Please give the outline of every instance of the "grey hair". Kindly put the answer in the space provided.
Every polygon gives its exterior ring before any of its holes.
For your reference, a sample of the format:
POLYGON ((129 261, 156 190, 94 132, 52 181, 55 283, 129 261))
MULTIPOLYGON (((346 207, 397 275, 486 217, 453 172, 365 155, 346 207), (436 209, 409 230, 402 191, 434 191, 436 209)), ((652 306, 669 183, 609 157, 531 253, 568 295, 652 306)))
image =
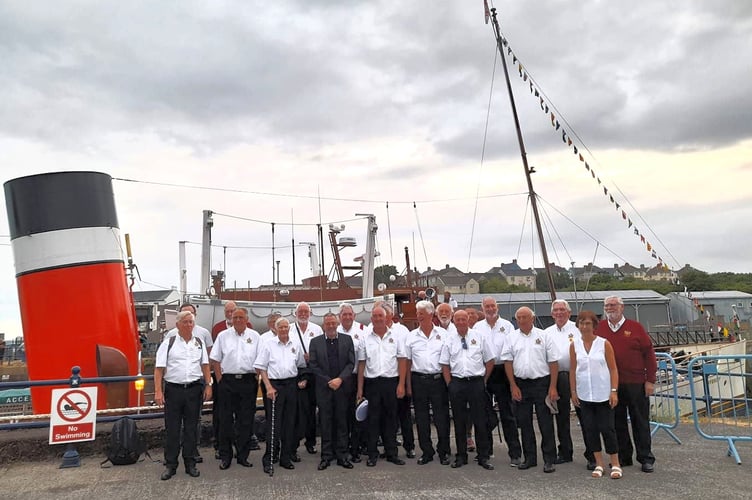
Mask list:
POLYGON ((286 322, 289 326, 289 320, 286 318, 281 316, 275 321, 274 326, 276 328, 277 328, 283 323, 281 322, 286 322))
POLYGON ((620 297, 616 295, 612 295, 604 298, 604 305, 610 299, 616 299, 619 305, 624 305, 623 299, 620 297))
POLYGON ((294 312, 295 315, 297 315, 299 311, 300 308, 304 305, 309 307, 309 311, 310 309, 310 305, 306 302, 299 302, 296 306, 294 312))
POLYGON ((416 303, 416 311, 419 310, 423 310, 427 313, 429 314, 433 314, 435 310, 433 303, 427 300, 423 300, 416 303))
POLYGON ((571 308, 569 304, 566 300, 562 299, 557 299, 552 302, 551 308, 553 312, 554 305, 560 304, 564 305, 568 312, 571 312, 571 308))
POLYGON ((176 322, 182 321, 184 319, 189 316, 192 317, 188 319, 196 320, 195 319, 195 315, 190 311, 182 311, 177 314, 176 318, 176 322))
POLYGON ((349 303, 345 302, 346 303, 341 303, 339 306, 339 313, 342 313, 344 309, 349 309, 354 312, 353 306, 349 303))

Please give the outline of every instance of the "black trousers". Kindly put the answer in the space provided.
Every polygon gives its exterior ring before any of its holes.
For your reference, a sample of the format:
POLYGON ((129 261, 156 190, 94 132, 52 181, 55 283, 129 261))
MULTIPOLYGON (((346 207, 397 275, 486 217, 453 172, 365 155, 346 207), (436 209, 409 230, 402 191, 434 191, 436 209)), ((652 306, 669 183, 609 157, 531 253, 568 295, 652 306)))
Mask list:
POLYGON ((575 412, 579 422, 584 444, 586 448, 583 455, 588 462, 595 462, 594 453, 588 448, 587 444, 587 439, 585 433, 585 427, 583 423, 581 407, 575 406, 575 412))
POLYGON ((221 460, 230 461, 233 456, 233 444, 234 444, 238 460, 246 460, 250 452, 250 443, 253 427, 258 386, 255 374, 246 374, 241 379, 229 374, 224 374, 219 384, 220 400, 219 451, 221 460))
MULTIPOLYGON (((432 375, 425 375, 414 372, 411 374, 412 398, 415 410, 415 417, 419 444, 423 457, 434 457, 435 451, 431 437, 431 410, 433 414, 433 420, 435 424, 438 438, 437 446, 439 457, 449 456, 451 452, 450 447, 449 398, 446 384, 440 374, 432 375)), ((403 440, 405 434, 403 428, 403 440)))
MULTIPOLYGON (((522 457, 522 450, 520 442, 517 420, 513 410, 513 405, 510 385, 504 369, 504 364, 495 365, 487 383, 487 391, 493 396, 496 401, 499 411, 500 422, 504 438, 507 444, 508 452, 509 457, 513 459, 522 457)), ((490 448, 490 453, 493 454, 493 435, 489 432, 490 448)))
POLYGON ((164 450, 164 462, 166 467, 176 469, 178 464, 178 455, 182 447, 183 462, 186 467, 195 463, 197 436, 197 422, 198 410, 201 405, 203 397, 203 384, 197 382, 187 387, 166 382, 164 391, 165 405, 165 422, 166 434, 164 450), (183 430, 181 447, 181 427, 183 430))
POLYGON ((619 449, 616 435, 614 419, 614 411, 610 407, 608 401, 602 402, 589 402, 580 400, 581 416, 581 424, 587 450, 594 452, 598 452, 602 451, 601 442, 602 435, 606 453, 611 454, 617 453, 619 449))
POLYGON ((297 437, 298 441, 305 438, 305 446, 315 446, 316 440, 316 396, 315 381, 312 377, 307 383, 306 388, 297 390, 298 398, 298 404, 297 423, 298 433, 297 437))
POLYGON ((270 465, 278 460, 283 464, 289 464, 297 444, 295 437, 295 424, 297 409, 297 380, 294 378, 270 380, 271 384, 277 392, 275 400, 266 399, 264 404, 266 420, 265 428, 266 432, 266 449, 261 461, 264 466, 270 465))
POLYGON ((367 448, 367 421, 362 422, 358 422, 355 417, 356 400, 357 390, 357 374, 352 374, 348 398, 348 434, 349 438, 348 445, 351 456, 356 457, 360 455, 362 450, 367 448))
POLYGON ((541 446, 544 462, 554 464, 556 457, 556 446, 554 432, 553 416, 544 402, 548 392, 550 376, 534 379, 516 379, 516 382, 522 393, 522 400, 516 404, 516 413, 522 436, 522 446, 525 462, 532 464, 537 464, 536 438, 533 426, 533 407, 537 416, 538 426, 541 436, 541 446))
POLYGON ((448 393, 451 404, 455 430, 456 457, 467 462, 467 429, 471 421, 475 429, 477 452, 479 460, 488 459, 490 455, 486 407, 487 401, 484 382, 482 376, 466 378, 458 378, 453 376, 448 387, 448 393))
POLYGON ((379 454, 377 446, 378 438, 381 434, 387 458, 395 458, 398 454, 396 442, 397 414, 397 401, 396 391, 398 384, 398 377, 379 377, 375 378, 366 378, 364 384, 365 397, 368 401, 368 412, 367 425, 368 431, 367 446, 369 459, 377 459, 379 454))
POLYGON ((558 413, 555 417, 556 429, 559 444, 558 447, 558 456, 564 459, 571 460, 573 457, 573 444, 571 436, 570 422, 571 418, 571 392, 568 371, 559 371, 557 379, 557 390, 559 397, 557 403, 558 413))
POLYGON ((624 464, 631 463, 634 450, 637 452, 636 457, 638 462, 654 464, 655 458, 651 450, 651 439, 649 417, 649 398, 645 396, 643 384, 619 384, 618 388, 618 397, 619 401, 615 409, 615 428, 618 442, 620 462, 624 464), (629 412, 634 440, 634 448, 629 433, 627 419, 627 412, 629 412))
POLYGON ((319 410, 319 418, 321 434, 321 460, 343 460, 347 458, 348 446, 348 411, 351 405, 349 396, 352 391, 350 387, 350 379, 346 378, 335 392, 320 380, 316 387, 316 399, 319 410))
POLYGON ((403 448, 406 450, 415 450, 415 440, 413 428, 413 421, 411 413, 411 407, 413 402, 413 398, 406 395, 401 399, 397 399, 397 410, 398 424, 402 434, 402 438, 403 448))

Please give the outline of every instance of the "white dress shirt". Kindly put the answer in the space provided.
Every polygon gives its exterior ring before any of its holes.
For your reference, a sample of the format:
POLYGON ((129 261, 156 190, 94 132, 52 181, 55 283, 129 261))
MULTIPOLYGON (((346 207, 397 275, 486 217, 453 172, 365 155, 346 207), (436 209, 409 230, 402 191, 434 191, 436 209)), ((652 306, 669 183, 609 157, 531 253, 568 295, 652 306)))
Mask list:
POLYGON ((361 345, 357 360, 366 362, 364 377, 368 378, 387 377, 398 377, 399 373, 398 368, 398 357, 404 357, 402 344, 392 330, 388 329, 384 336, 380 337, 372 331, 367 335, 361 345))
POLYGON ((369 333, 366 326, 358 322, 353 321, 353 324, 349 330, 345 330, 341 323, 337 328, 337 332, 350 336, 353 342, 355 357, 356 355, 356 361, 354 365, 353 374, 357 374, 358 366, 357 357, 362 343, 367 333, 369 333))
POLYGON ((405 358, 411 360, 411 371, 423 374, 437 374, 441 373, 440 358, 444 343, 450 334, 441 327, 434 326, 428 336, 419 328, 409 332, 405 339, 403 353, 405 358))
POLYGON ((448 335, 443 347, 440 358, 440 364, 449 366, 452 376, 463 378, 478 376, 484 376, 486 371, 485 364, 489 361, 495 359, 491 346, 486 336, 473 329, 469 329, 465 336, 465 344, 467 348, 463 345, 462 338, 459 334, 448 335))
POLYGON ((170 349, 169 345, 170 340, 166 337, 157 349, 155 364, 156 368, 165 368, 164 380, 171 383, 182 384, 192 383, 203 378, 202 365, 209 364, 205 346, 193 336, 186 342, 182 337, 178 336, 170 349))
POLYGON ((512 323, 502 317, 497 317, 494 325, 490 325, 486 319, 476 322, 473 328, 487 336, 491 343, 495 358, 495 364, 500 365, 504 363, 501 359, 501 354, 504 350, 508 337, 514 330, 512 323))
POLYGON ((309 321, 305 329, 302 329, 297 322, 293 322, 290 324, 289 337, 294 343, 303 349, 304 354, 308 352, 311 339, 319 335, 323 335, 323 331, 320 326, 309 321))
POLYGON ((270 336, 270 338, 261 344, 258 355, 254 364, 255 369, 267 371, 268 378, 273 380, 297 377, 298 373, 298 368, 302 368, 306 365, 303 353, 299 346, 289 339, 287 343, 282 343, 278 337, 270 336))
POLYGON ((217 337, 214 346, 210 355, 210 359, 220 363, 222 374, 240 374, 255 373, 254 365, 260 343, 260 336, 254 329, 247 328, 239 335, 233 327, 220 333, 217 337))
POLYGON ((558 367, 560 372, 570 371, 570 358, 569 354, 570 345, 577 339, 581 338, 581 334, 573 321, 568 320, 561 329, 555 324, 549 327, 544 330, 551 338, 556 345, 559 351, 558 367))
POLYGON ((550 368, 549 363, 557 361, 560 356, 557 346, 546 332, 534 326, 529 334, 522 333, 518 328, 509 337, 504 351, 501 356, 503 361, 512 361, 515 377, 523 379, 536 379, 550 375, 550 368))

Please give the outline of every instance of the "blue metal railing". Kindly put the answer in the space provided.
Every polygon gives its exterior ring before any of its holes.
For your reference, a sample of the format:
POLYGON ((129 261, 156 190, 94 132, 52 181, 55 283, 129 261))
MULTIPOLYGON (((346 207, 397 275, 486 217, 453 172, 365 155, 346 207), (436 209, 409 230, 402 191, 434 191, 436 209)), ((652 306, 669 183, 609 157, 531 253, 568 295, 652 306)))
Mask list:
POLYGON ((653 396, 653 416, 661 416, 661 421, 651 421, 651 436, 654 436, 661 429, 668 433, 671 438, 678 444, 682 444, 680 440, 673 431, 679 426, 680 417, 677 370, 675 361, 671 355, 667 353, 656 353, 658 367, 658 371, 653 396), (663 422, 668 419, 671 422, 663 422))

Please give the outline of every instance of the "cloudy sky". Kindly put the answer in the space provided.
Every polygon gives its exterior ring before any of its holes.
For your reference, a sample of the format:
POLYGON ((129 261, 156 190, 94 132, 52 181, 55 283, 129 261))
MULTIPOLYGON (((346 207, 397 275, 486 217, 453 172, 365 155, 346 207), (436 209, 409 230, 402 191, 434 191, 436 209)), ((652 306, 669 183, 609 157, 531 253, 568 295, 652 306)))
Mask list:
MULTIPOLYGON (((305 0, 184 2, 29 2, 0 0, 0 89, 0 182, 36 173, 93 169, 113 176, 121 230, 130 235, 144 290, 178 285, 178 240, 200 242, 202 210, 216 211, 214 230, 214 251, 212 268, 226 268, 228 284, 258 285, 272 280, 271 222, 276 222, 276 244, 282 282, 292 282, 291 219, 296 242, 315 240, 315 223, 353 220, 358 212, 377 216, 379 263, 404 268, 404 246, 418 268, 451 266, 477 272, 516 258, 523 267, 540 266, 542 260, 532 238, 525 182, 502 71, 490 25, 484 24, 483 0, 305 0)), ((522 0, 489 2, 499 9, 501 29, 530 79, 523 82, 508 55, 512 85, 550 244, 551 260, 566 265, 657 264, 602 190, 605 185, 664 261, 674 269, 688 263, 706 271, 752 271, 748 257, 752 236, 752 94, 752 3, 744 0, 662 2, 522 0), (531 80, 603 183, 600 187, 552 125, 528 87, 531 80)), ((21 333, 6 214, 0 214, 0 330, 11 338, 21 333)), ((199 291, 199 245, 188 244, 189 288, 199 291)), ((365 222, 349 221, 343 234, 365 242, 365 222)), ((296 250, 297 279, 309 275, 306 248, 296 250)), ((349 250, 344 255, 347 264, 363 250, 349 250)))

